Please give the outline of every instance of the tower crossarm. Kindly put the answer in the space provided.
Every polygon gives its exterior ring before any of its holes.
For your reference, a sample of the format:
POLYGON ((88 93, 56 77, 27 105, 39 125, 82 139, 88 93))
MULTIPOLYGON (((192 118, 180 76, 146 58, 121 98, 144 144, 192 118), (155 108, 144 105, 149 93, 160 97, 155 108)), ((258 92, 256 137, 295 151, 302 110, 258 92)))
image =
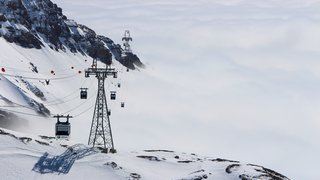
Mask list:
POLYGON ((90 75, 94 75, 98 77, 116 76, 117 75, 117 71, 113 68, 87 68, 89 69, 85 70, 85 77, 89 77, 90 75))

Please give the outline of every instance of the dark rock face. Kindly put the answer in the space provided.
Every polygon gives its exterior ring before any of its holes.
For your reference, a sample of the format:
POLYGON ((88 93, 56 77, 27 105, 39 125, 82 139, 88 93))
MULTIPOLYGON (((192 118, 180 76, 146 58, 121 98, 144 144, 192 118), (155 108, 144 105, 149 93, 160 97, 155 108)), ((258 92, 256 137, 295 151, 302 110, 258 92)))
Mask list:
POLYGON ((31 29, 31 20, 26 8, 23 4, 21 0, 0 0, 0 23, 2 31, 0 31, 0 36, 2 36, 9 42, 13 42, 23 47, 30 48, 35 48, 39 49, 40 48, 42 44, 40 40, 30 31, 27 29, 31 29))
POLYGON ((137 55, 136 55, 132 53, 127 53, 124 55, 118 60, 120 63, 128 68, 133 70, 137 68, 136 67, 144 68, 144 65, 140 60, 137 55))
POLYGON ((43 45, 41 41, 35 37, 32 33, 28 32, 22 32, 24 31, 18 33, 20 33, 20 36, 16 36, 14 33, 8 34, 10 33, 5 34, 4 37, 7 41, 12 43, 12 42, 16 43, 21 46, 27 48, 35 48, 40 49, 42 45, 43 45))
MULTIPOLYGON (((74 21, 69 19, 62 13, 62 9, 49 0, 0 0, 0 37, 3 36, 8 42, 17 44, 26 48, 35 48, 39 49, 45 46, 44 43, 48 45, 52 49, 59 51, 66 51, 67 49, 74 53, 79 53, 90 56, 99 60, 107 64, 111 64, 112 60, 112 54, 114 55, 116 60, 124 62, 121 58, 122 58, 123 51, 120 45, 115 43, 110 39, 106 37, 97 35, 93 30, 83 25, 78 24, 74 21)), ((128 64, 128 68, 133 69, 133 64, 143 64, 138 59, 136 55, 134 55, 134 59, 131 64, 129 62, 121 64, 128 64)))
POLYGON ((0 14, 0 22, 4 22, 7 21, 6 17, 4 15, 0 14))
POLYGON ((151 161, 161 161, 158 157, 154 156, 152 156, 140 155, 136 157, 140 158, 147 159, 151 161))

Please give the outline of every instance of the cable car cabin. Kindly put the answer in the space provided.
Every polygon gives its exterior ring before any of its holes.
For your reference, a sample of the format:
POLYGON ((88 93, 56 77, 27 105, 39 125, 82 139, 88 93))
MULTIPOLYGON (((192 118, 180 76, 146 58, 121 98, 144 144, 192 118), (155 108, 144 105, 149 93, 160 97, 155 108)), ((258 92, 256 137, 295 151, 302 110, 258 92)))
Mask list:
POLYGON ((81 92, 80 90, 80 99, 87 99, 87 88, 80 88, 81 92))
POLYGON ((124 102, 121 102, 121 107, 124 108, 125 104, 124 102))
POLYGON ((85 91, 81 91, 80 94, 80 98, 83 99, 87 99, 87 92, 85 91))
POLYGON ((68 119, 66 122, 61 122, 63 121, 58 120, 55 126, 55 134, 57 138, 68 138, 70 134, 70 124, 68 119))
POLYGON ((110 94, 110 99, 112 100, 116 100, 116 91, 111 91, 110 94))

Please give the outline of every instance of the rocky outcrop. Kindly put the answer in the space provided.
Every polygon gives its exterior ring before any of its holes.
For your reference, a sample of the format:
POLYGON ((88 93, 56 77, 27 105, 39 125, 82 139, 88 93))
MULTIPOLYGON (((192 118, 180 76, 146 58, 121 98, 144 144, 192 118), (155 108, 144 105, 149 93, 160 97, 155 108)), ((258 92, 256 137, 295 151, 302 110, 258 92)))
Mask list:
MULTIPOLYGON (((10 43, 15 43, 26 48, 35 48, 39 49, 47 45, 52 49, 59 51, 64 51, 69 50, 74 53, 80 53, 97 59, 107 64, 111 64, 112 54, 113 54, 116 60, 120 61, 122 57, 123 51, 120 45, 115 43, 110 39, 106 37, 98 35, 91 29, 74 21, 69 19, 62 13, 62 9, 49 0, 0 0, 0 35, 10 43)), ((136 57, 130 64, 130 60, 126 63, 128 68, 133 69, 134 65, 132 64, 142 64, 136 57)))
POLYGON ((132 53, 126 53, 126 54, 122 56, 119 60, 120 63, 128 68, 133 70, 137 68, 136 67, 144 68, 144 65, 140 60, 137 55, 136 55, 132 53))

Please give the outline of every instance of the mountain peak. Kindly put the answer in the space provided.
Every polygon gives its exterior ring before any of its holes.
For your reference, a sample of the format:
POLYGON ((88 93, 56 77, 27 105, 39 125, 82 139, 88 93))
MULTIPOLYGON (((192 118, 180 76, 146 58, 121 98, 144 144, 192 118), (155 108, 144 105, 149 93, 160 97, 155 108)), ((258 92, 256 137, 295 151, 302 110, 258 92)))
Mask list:
POLYGON ((119 44, 115 44, 111 39, 97 34, 91 29, 84 25, 79 24, 73 20, 69 19, 62 13, 62 9, 49 0, 0 0, 0 35, 10 43, 15 43, 20 46, 27 48, 33 48, 40 49, 46 46, 57 51, 64 51, 68 50, 74 53, 80 53, 85 56, 87 55, 93 58, 98 59, 106 64, 112 64, 112 56, 113 54, 115 59, 119 61, 124 65, 131 69, 135 69, 136 66, 143 67, 143 65, 137 56, 131 60, 126 61, 127 65, 121 61, 121 55, 124 51, 119 44))

